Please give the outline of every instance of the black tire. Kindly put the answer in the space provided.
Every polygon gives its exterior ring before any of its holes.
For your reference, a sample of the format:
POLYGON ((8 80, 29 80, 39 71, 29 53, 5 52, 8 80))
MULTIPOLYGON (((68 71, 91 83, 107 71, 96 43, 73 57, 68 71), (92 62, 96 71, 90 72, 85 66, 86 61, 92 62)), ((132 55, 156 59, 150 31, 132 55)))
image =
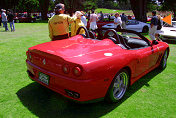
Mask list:
POLYGON ((167 62, 168 54, 168 52, 169 54, 168 49, 166 49, 161 60, 159 67, 160 70, 164 70, 167 66, 167 62))
POLYGON ((110 103, 114 102, 118 102, 124 95, 128 87, 129 83, 129 74, 127 70, 123 69, 119 71, 116 75, 111 83, 111 84, 105 97, 105 100, 108 102, 112 102, 110 103))
POLYGON ((148 26, 144 26, 142 30, 142 33, 148 33, 149 31, 149 30, 148 26))

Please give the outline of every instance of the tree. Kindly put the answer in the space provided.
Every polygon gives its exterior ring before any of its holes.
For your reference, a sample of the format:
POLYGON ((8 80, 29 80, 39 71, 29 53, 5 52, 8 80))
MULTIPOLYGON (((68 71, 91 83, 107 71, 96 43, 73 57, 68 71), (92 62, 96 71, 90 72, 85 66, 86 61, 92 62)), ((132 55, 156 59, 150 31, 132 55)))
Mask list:
POLYGON ((17 5, 18 5, 19 0, 0 0, 0 9, 3 9, 1 8, 6 9, 10 9, 15 10, 17 5))
POLYGON ((148 1, 147 6, 147 12, 151 12, 152 11, 157 10, 162 6, 157 5, 156 1, 148 1))
POLYGON ((55 0, 55 4, 62 3, 65 5, 65 8, 67 12, 71 15, 73 14, 71 13, 73 13, 77 10, 81 10, 86 9, 84 10, 91 8, 95 8, 95 1, 97 0, 85 0, 87 1, 83 0, 55 0))
MULTIPOLYGON (((141 21, 146 22, 147 20, 147 1, 151 1, 149 0, 130 0, 131 8, 133 12, 134 16, 135 14, 135 19, 141 21)), ((129 0, 117 0, 120 2, 126 2, 129 0)), ((109 1, 111 0, 107 0, 105 1, 109 1)))
POLYGON ((94 9, 98 8, 97 7, 96 0, 95 1, 89 0, 90 1, 85 1, 83 5, 83 6, 86 11, 94 9))
POLYGON ((159 10, 166 11, 172 11, 174 13, 174 17, 176 17, 176 1, 174 0, 159 0, 160 3, 161 1, 162 8, 159 10))
POLYGON ((132 10, 135 16, 135 19, 141 21, 146 22, 147 20, 147 0, 130 0, 132 10))
POLYGON ((39 0, 40 10, 42 17, 43 20, 48 20, 48 19, 47 15, 49 6, 50 0, 39 0))
POLYGON ((17 8, 18 12, 25 12, 29 13, 34 12, 39 10, 39 1, 37 0, 19 0, 17 8))

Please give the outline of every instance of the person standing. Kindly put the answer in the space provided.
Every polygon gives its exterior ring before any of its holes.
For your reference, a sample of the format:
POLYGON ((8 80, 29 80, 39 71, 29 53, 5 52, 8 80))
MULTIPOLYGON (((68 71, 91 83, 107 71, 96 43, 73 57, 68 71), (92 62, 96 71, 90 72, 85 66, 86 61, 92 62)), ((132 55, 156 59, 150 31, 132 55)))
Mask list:
MULTIPOLYGON (((71 37, 76 35, 77 31, 79 28, 79 27, 84 26, 84 24, 81 20, 81 16, 83 15, 80 11, 76 11, 75 14, 77 18, 71 25, 71 37)), ((85 34, 85 32, 82 28, 79 33, 80 34, 85 34)))
POLYGON ((100 11, 100 15, 99 20, 102 21, 104 20, 104 16, 102 12, 103 11, 100 11))
POLYGON ((65 5, 60 3, 56 5, 55 8, 55 15, 51 18, 49 19, 48 23, 49 33, 49 37, 50 37, 52 41, 57 40, 59 40, 69 38, 69 24, 73 23, 77 18, 76 16, 72 17, 71 17, 68 15, 64 14, 65 9, 65 5))
POLYGON ((94 10, 92 10, 92 14, 90 14, 90 22, 89 20, 90 24, 90 28, 89 29, 95 32, 96 29, 98 28, 96 22, 98 20, 98 16, 96 15, 94 10))
POLYGON ((15 30, 14 20, 14 16, 11 11, 7 11, 8 17, 7 16, 8 20, 9 24, 10 24, 11 32, 14 32, 15 30))
POLYGON ((85 15, 84 17, 85 13, 82 11, 81 10, 82 15, 81 18, 82 23, 83 22, 85 27, 87 27, 87 21, 85 15))
POLYGON ((158 19, 156 15, 156 11, 152 11, 152 16, 153 16, 151 20, 149 32, 149 37, 150 35, 151 40, 155 40, 155 34, 157 29, 158 19))
POLYGON ((2 18, 1 15, 1 11, 0 13, 0 28, 1 26, 2 18))
POLYGON ((5 27, 5 31, 9 31, 7 24, 8 20, 7 21, 7 16, 5 12, 7 11, 3 9, 1 10, 2 12, 2 14, 1 14, 3 26, 5 27))
POLYGON ((160 41, 162 41, 159 36, 159 33, 161 33, 161 29, 163 25, 163 23, 162 19, 160 15, 156 16, 158 17, 157 29, 155 33, 155 38, 160 41))
POLYGON ((121 16, 122 24, 122 29, 126 29, 127 16, 126 18, 126 16, 123 12, 121 16))
POLYGON ((121 16, 120 18, 119 13, 116 13, 115 16, 114 20, 114 24, 117 30, 120 29, 121 29, 122 23, 121 16))

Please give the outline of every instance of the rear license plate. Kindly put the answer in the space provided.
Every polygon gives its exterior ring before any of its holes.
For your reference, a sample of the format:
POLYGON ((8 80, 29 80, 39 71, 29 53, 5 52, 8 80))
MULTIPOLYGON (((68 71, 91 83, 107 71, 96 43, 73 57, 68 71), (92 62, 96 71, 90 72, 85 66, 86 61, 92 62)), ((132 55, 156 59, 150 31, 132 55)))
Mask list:
POLYGON ((39 72, 39 79, 38 80, 47 85, 49 85, 49 76, 43 73, 39 72))

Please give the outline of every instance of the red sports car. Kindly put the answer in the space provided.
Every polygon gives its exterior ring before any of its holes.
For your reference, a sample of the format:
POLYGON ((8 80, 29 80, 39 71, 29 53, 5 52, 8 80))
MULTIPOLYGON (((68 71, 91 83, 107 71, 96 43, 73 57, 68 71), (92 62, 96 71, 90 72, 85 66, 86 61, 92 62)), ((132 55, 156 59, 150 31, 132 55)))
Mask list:
POLYGON ((155 41, 151 41, 146 38, 138 33, 134 31, 126 30, 119 30, 118 33, 114 30, 107 30, 101 40, 91 38, 85 27, 86 35, 77 35, 73 37, 66 39, 55 41, 48 42, 31 47, 26 53, 27 55, 26 63, 27 65, 27 72, 30 78, 35 81, 48 88, 59 93, 68 98, 78 101, 87 101, 101 98, 105 98, 105 100, 112 102, 116 102, 123 97, 128 87, 143 76, 155 68, 159 67, 160 69, 164 69, 166 66, 169 53, 169 46, 165 42, 155 41))

